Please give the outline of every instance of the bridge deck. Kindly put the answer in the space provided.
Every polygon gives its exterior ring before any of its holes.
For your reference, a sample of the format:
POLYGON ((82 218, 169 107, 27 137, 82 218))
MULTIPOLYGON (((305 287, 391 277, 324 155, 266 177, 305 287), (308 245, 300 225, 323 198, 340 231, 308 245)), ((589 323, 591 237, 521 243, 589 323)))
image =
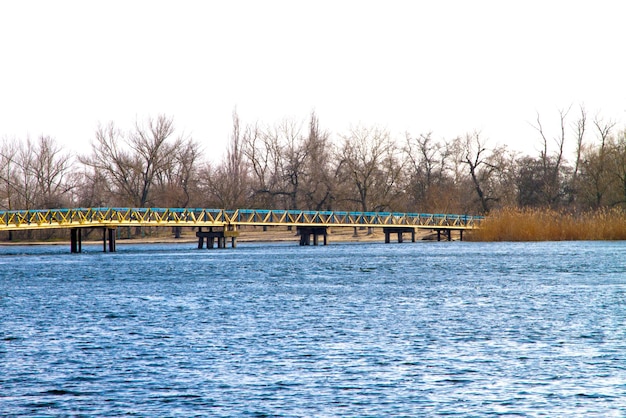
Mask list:
POLYGON ((415 228, 432 229, 447 229, 464 230, 477 228, 483 217, 466 215, 378 212, 309 211, 242 209, 235 210, 188 208, 76 208, 67 209, 0 211, 0 231, 12 231, 19 230, 89 228, 101 227, 108 228, 135 226, 168 227, 219 227, 236 228, 243 225, 258 226, 287 226, 304 227, 309 226, 332 227, 415 228))

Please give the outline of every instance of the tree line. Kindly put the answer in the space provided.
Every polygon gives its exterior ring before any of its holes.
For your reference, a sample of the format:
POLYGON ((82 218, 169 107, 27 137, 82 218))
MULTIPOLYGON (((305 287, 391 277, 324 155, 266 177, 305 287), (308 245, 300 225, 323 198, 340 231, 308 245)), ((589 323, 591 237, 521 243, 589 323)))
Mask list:
POLYGON ((393 137, 388 130, 377 126, 358 125, 341 134, 334 134, 323 128, 314 112, 304 121, 285 119, 274 124, 242 123, 237 113, 233 112, 233 124, 227 148, 221 151, 177 132, 172 117, 162 115, 137 122, 129 129, 123 129, 112 122, 95 128, 89 153, 75 154, 64 148, 51 136, 42 135, 35 139, 4 138, 0 144, 0 210, 114 206, 147 207, 263 208, 269 209, 381 211, 485 214, 502 207, 567 209, 573 211, 626 206, 626 132, 617 128, 616 123, 598 116, 590 119, 583 106, 575 112, 570 108, 558 112, 558 131, 551 134, 545 131, 540 115, 533 124, 538 152, 534 155, 515 152, 502 145, 490 145, 480 132, 471 132, 448 140, 436 138, 433 133, 407 134, 400 138, 393 137), (575 150, 573 155, 565 155, 570 148, 575 150))

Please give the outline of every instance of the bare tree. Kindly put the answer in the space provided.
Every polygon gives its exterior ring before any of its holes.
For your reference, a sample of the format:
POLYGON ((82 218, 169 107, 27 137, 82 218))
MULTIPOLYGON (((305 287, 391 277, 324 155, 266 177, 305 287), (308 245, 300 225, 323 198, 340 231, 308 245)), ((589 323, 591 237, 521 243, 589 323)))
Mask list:
POLYGON ((220 207, 228 209, 245 208, 251 203, 249 199, 250 181, 250 168, 244 152, 244 147, 248 140, 252 144, 257 136, 255 127, 247 126, 242 129, 240 119, 236 111, 233 111, 233 128, 228 145, 225 156, 221 162, 215 166, 207 163, 202 170, 200 176, 200 183, 202 188, 206 193, 208 199, 211 204, 215 203, 220 207))
POLYGON ((475 133, 466 135, 462 144, 463 153, 461 162, 467 166, 474 190, 478 198, 482 212, 487 213, 490 211, 492 202, 496 202, 500 199, 494 193, 494 179, 497 173, 502 170, 494 157, 504 152, 504 148, 497 148, 492 151, 487 148, 484 140, 480 137, 480 133, 474 132, 475 133))
POLYGON ((338 156, 340 160, 347 193, 343 198, 347 201, 357 205, 360 210, 365 212, 389 209, 396 194, 401 172, 401 165, 398 161, 396 155, 397 148, 391 139, 389 133, 376 127, 369 127, 359 126, 351 130, 348 135, 344 136, 342 145, 338 156))
POLYGON ((615 140, 611 144, 608 154, 609 158, 609 171, 611 175, 615 180, 616 185, 614 206, 620 204, 625 207, 626 203, 626 131, 621 131, 615 140))
POLYGON ((281 130, 282 140, 278 141, 279 157, 278 163, 279 171, 279 187, 288 198, 289 209, 320 209, 332 206, 335 175, 336 171, 331 167, 332 149, 328 134, 320 129, 318 116, 312 111, 308 125, 308 132, 305 132, 301 124, 296 124, 290 121, 283 122, 281 130))
POLYGON ((135 170, 140 174, 138 188, 138 202, 140 207, 145 207, 149 200, 151 189, 158 175, 172 165, 176 155, 174 151, 181 146, 183 140, 179 137, 172 143, 167 142, 174 132, 173 120, 162 115, 155 120, 148 119, 147 124, 143 126, 136 122, 135 131, 130 136, 128 144, 132 151, 134 151, 133 159, 135 170))
POLYGON ((612 143, 610 135, 616 124, 614 121, 605 122, 596 116, 593 123, 597 131, 598 141, 597 145, 591 145, 583 148, 583 160, 581 164, 581 193, 586 194, 593 207, 598 208, 605 204, 605 198, 610 189, 615 177, 610 174, 609 169, 609 164, 610 152, 612 143))
POLYGON ((134 130, 125 135, 111 123, 105 127, 99 126, 96 132, 95 139, 92 143, 92 155, 80 157, 80 161, 94 170, 106 176, 111 192, 121 204, 129 204, 136 207, 145 207, 152 202, 151 192, 156 183, 157 177, 172 164, 175 159, 175 150, 179 148, 183 142, 183 138, 173 138, 174 132, 173 120, 161 114, 155 119, 149 118, 144 125, 136 123, 134 130))
POLYGON ((432 137, 432 133, 424 134, 414 137, 407 133, 405 145, 403 150, 408 171, 406 189, 410 196, 410 207, 418 206, 423 210, 436 210, 441 206, 440 197, 446 194, 445 189, 449 188, 451 182, 446 173, 450 153, 447 144, 440 141, 435 141, 432 137))
POLYGON ((198 143, 190 139, 185 139, 177 146, 172 150, 171 159, 156 175, 158 188, 158 197, 155 199, 160 206, 169 207, 187 207, 198 194, 198 161, 200 157, 200 149, 198 143))
POLYGON ((34 153, 34 157, 31 161, 29 169, 36 182, 38 205, 43 208, 58 208, 67 205, 68 201, 68 195, 75 185, 71 180, 70 172, 71 168, 71 158, 69 154, 64 152, 60 146, 53 139, 48 136, 40 136, 36 144, 32 146, 28 146, 34 153))
POLYGON ((309 157, 309 150, 306 139, 302 133, 302 126, 293 121, 285 120, 279 127, 269 134, 275 160, 275 166, 277 170, 275 174, 276 182, 276 187, 273 192, 276 195, 280 195, 284 196, 288 199, 286 203, 288 209, 300 209, 299 204, 306 173, 306 163, 309 157))
POLYGON ((226 160, 225 173, 230 182, 228 189, 231 195, 228 206, 233 207, 246 207, 249 193, 249 167, 244 155, 244 136, 249 137, 253 135, 251 127, 246 127, 242 136, 239 117, 237 113, 233 111, 233 131, 226 155, 226 160))
POLYGON ((324 180, 315 171, 321 168, 311 165, 314 160, 321 164, 325 164, 326 136, 320 134, 317 124, 317 119, 313 113, 309 128, 309 136, 304 133, 303 124, 292 120, 286 119, 280 123, 262 130, 255 129, 251 131, 249 135, 244 136, 244 153, 250 164, 253 178, 252 189, 257 201, 272 207, 279 207, 291 209, 299 209, 317 195, 324 180))
MULTIPOLYGON (((492 194, 498 198, 493 203, 499 207, 512 207, 516 205, 517 201, 517 192, 516 188, 517 172, 517 163, 519 154, 506 148, 505 146, 498 146, 493 150, 491 158, 492 164, 498 169, 492 172, 492 177, 489 183, 492 188, 492 194)), ((491 206, 492 210, 495 206, 491 206)))
POLYGON ((579 175, 582 162, 582 154, 584 145, 584 139, 587 127, 587 116, 585 108, 581 104, 580 109, 580 118, 575 122, 573 127, 574 129, 576 141, 575 160, 573 174, 572 172, 571 190, 570 203, 572 203, 577 194, 578 188, 578 175, 579 175))
POLYGON ((7 210, 12 210, 18 208, 20 203, 17 199, 18 193, 16 189, 17 183, 16 179, 19 175, 18 154, 19 150, 17 144, 17 140, 4 138, 0 146, 0 179, 1 183, 0 192, 0 208, 7 210))
POLYGON ((21 143, 17 154, 17 164, 19 169, 13 179, 14 185, 14 189, 17 193, 18 200, 21 209, 34 209, 38 208, 37 195, 37 182, 32 168, 35 164, 36 154, 32 141, 28 140, 24 143, 21 143))
POLYGON ((319 124, 319 120, 315 112, 312 112, 309 120, 309 132, 304 145, 307 150, 307 158, 305 162, 304 171, 306 178, 302 188, 305 208, 313 210, 332 209, 336 197, 335 188, 338 172, 336 165, 333 163, 332 158, 334 154, 334 148, 329 138, 329 134, 320 128, 319 124))
POLYGON ((539 114, 537 114, 536 124, 532 125, 540 135, 542 147, 540 153, 540 157, 542 176, 542 181, 541 188, 546 206, 557 206, 564 194, 563 174, 564 170, 564 148, 566 141, 566 122, 567 116, 571 108, 571 106, 566 110, 559 110, 559 123, 560 128, 559 135, 554 137, 553 141, 556 146, 556 150, 551 152, 550 142, 545 133, 539 114))
POLYGON ((71 200, 71 192, 74 187, 71 157, 69 153, 64 152, 54 139, 48 136, 41 135, 36 142, 28 138, 25 142, 11 141, 4 140, 0 152, 2 191, 3 206, 10 208, 30 209, 39 208, 57 208, 67 205, 71 200))
POLYGON ((256 124, 247 128, 243 139, 243 153, 250 165, 251 173, 251 187, 254 204, 263 207, 274 207, 274 200, 271 192, 274 188, 276 164, 275 165, 276 158, 274 154, 275 149, 265 134, 263 134, 258 125, 256 124))
POLYGON ((101 207, 113 204, 111 192, 112 186, 109 182, 109 178, 103 171, 95 169, 92 167, 81 164, 78 169, 79 171, 75 172, 77 178, 76 197, 76 202, 78 206, 85 207, 101 207))

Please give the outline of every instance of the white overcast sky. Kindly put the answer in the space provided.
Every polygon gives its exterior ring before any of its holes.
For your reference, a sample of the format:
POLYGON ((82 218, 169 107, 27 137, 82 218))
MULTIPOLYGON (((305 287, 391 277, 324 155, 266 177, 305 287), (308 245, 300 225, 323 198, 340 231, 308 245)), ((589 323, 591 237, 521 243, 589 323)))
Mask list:
POLYGON ((0 137, 21 139, 48 134, 76 152, 87 152, 97 124, 112 121, 126 130, 136 121, 161 114, 173 116, 177 128, 202 143, 209 156, 221 156, 231 129, 231 113, 236 108, 243 122, 273 124, 289 117, 304 121, 314 109, 323 127, 338 135, 358 124, 383 126, 400 140, 406 131, 415 134, 432 132, 436 138, 448 139, 477 130, 492 143, 532 152, 538 145, 538 136, 531 126, 539 112, 547 128, 558 121, 558 110, 572 106, 572 119, 582 103, 591 117, 599 112, 604 119, 614 119, 623 130, 626 113, 626 65, 624 57, 626 3, 619 0, 555 1, 340 1, 191 1, 18 1, 0 0, 0 137))

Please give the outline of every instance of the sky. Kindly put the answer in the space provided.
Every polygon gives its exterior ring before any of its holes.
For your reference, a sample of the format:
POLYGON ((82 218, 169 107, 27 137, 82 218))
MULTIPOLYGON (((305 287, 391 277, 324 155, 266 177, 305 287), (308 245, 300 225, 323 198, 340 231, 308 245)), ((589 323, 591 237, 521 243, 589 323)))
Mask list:
POLYGON ((199 141, 210 159, 222 157, 232 128, 232 114, 235 108, 242 122, 272 125, 287 119, 306 121, 313 110, 319 118, 320 126, 338 137, 358 125, 382 127, 401 141, 407 132, 414 136, 431 132, 436 139, 451 139, 477 130, 491 145, 502 145, 531 154, 539 149, 539 136, 532 126, 539 115, 549 137, 558 136, 559 110, 571 108, 570 119, 573 124, 582 104, 590 117, 615 121, 621 130, 626 119, 626 94, 623 21, 626 4, 618 0, 435 1, 409 0, 195 1, 126 0, 92 1, 0 1, 0 138, 22 139, 48 135, 75 153, 87 153, 98 125, 113 122, 121 129, 131 129, 135 122, 163 114, 173 118, 178 132, 199 141))

